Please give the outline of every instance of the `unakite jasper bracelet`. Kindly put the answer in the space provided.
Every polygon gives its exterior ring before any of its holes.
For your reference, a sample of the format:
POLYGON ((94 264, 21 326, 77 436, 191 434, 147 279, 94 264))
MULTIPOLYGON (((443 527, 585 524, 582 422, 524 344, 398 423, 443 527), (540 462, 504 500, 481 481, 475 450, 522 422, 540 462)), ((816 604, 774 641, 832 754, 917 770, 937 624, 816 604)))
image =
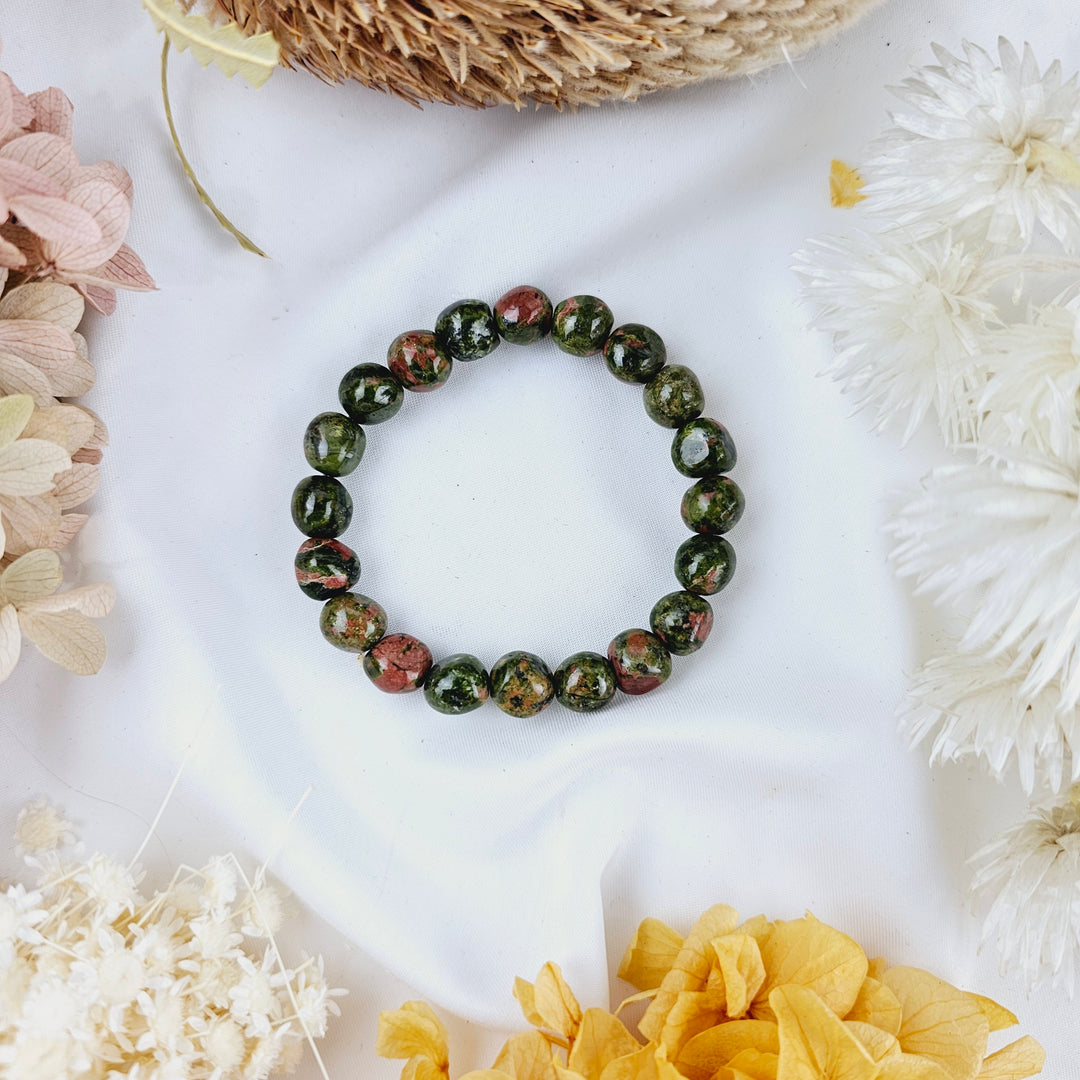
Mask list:
POLYGON ((686 366, 667 363, 665 344, 654 330, 632 322, 614 329, 611 309, 594 295, 571 296, 556 306, 538 289, 525 285, 508 291, 492 308, 480 300, 462 300, 443 310, 433 329, 401 333, 389 347, 387 367, 369 362, 352 368, 339 383, 339 398, 345 413, 323 412, 310 422, 302 440, 306 460, 317 473, 300 481, 292 495, 292 520, 307 538, 295 558, 296 579, 305 594, 324 603, 320 618, 321 633, 337 648, 361 655, 363 668, 376 687, 391 694, 423 689, 430 706, 442 713, 461 714, 477 708, 491 697, 503 712, 522 718, 538 715, 554 698, 571 710, 588 713, 607 705, 617 690, 636 696, 657 688, 671 675, 671 655, 689 655, 702 647, 713 626, 713 611, 705 597, 719 592, 732 579, 736 553, 723 535, 741 518, 744 494, 726 474, 736 463, 736 449, 725 427, 701 415, 705 403, 699 380, 686 366), (353 501, 339 478, 353 472, 362 458, 366 439, 363 427, 388 421, 400 410, 407 390, 423 394, 445 384, 456 362, 470 362, 488 355, 503 341, 519 346, 535 342, 550 333, 559 349, 581 357, 600 353, 613 375, 624 382, 643 385, 645 411, 658 424, 675 430, 670 456, 678 472, 697 481, 682 498, 682 518, 694 534, 675 552, 675 575, 682 588, 663 597, 652 609, 648 630, 636 628, 617 634, 604 655, 588 651, 571 654, 553 673, 541 658, 524 650, 507 653, 488 672, 476 656, 456 653, 435 663, 430 649, 411 634, 390 633, 386 611, 375 601, 353 590, 362 572, 358 556, 338 539, 350 523, 353 501))

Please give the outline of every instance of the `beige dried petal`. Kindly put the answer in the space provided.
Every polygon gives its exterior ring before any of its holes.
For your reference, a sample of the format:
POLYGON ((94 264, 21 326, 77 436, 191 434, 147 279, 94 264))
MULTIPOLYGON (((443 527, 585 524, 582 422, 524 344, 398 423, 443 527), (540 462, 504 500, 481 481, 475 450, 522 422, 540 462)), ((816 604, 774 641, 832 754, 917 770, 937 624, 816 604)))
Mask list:
POLYGON ((44 132, 38 132, 19 137, 4 145, 0 152, 0 156, 20 162, 56 181, 64 187, 79 167, 77 155, 71 145, 59 136, 44 132))
POLYGON ((50 595, 59 587, 63 578, 59 557, 53 550, 37 549, 19 557, 0 574, 0 603, 18 605, 21 609, 27 602, 50 595))
POLYGON ((51 87, 46 90, 30 94, 29 103, 33 110, 32 130, 54 134, 70 142, 73 130, 72 104, 65 94, 56 87, 51 87))
POLYGON ((103 455, 101 450, 83 448, 72 454, 72 460, 73 464, 79 463, 95 465, 99 465, 103 459, 103 455))
POLYGON ((0 392, 12 395, 28 394, 39 407, 46 407, 56 403, 49 380, 45 374, 36 367, 20 357, 0 350, 0 392))
POLYGON ((20 394, 0 398, 0 449, 12 443, 24 432, 34 413, 34 403, 31 396, 20 394))
POLYGON ((69 332, 76 330, 84 314, 85 303, 81 295, 71 286, 58 282, 47 281, 26 283, 11 290, 0 299, 0 319, 17 319, 50 322, 69 332))
POLYGON ((70 405, 60 405, 52 407, 39 408, 32 415, 23 432, 23 437, 45 439, 63 447, 70 455, 86 445, 87 441, 92 438, 95 425, 94 418, 80 408, 70 405))
POLYGON ((18 660, 21 648, 21 634, 15 607, 10 604, 0 608, 0 682, 4 681, 10 675, 18 660))
POLYGON ((82 586, 62 592, 40 597, 20 605, 20 612, 31 611, 39 613, 72 610, 77 611, 88 617, 97 618, 105 617, 113 608, 116 596, 114 587, 107 583, 98 583, 92 585, 82 586))
POLYGON ((56 477, 54 492, 63 511, 73 509, 90 499, 98 489, 100 478, 100 471, 97 466, 86 464, 73 464, 71 468, 56 477))
MULTIPOLYGON (((90 440, 83 447, 90 449, 104 449, 108 444, 108 432, 104 423, 98 415, 91 409, 84 405, 78 406, 94 420, 94 433, 90 440)), ((73 335, 73 337, 79 338, 79 335, 73 335)))
POLYGON ((68 545, 75 537, 89 519, 89 515, 84 514, 70 513, 62 515, 60 522, 48 542, 47 546, 54 550, 60 550, 68 545))
POLYGON ((90 242, 77 238, 57 242, 46 240, 42 245, 45 256, 70 278, 81 278, 81 271, 92 271, 108 261, 118 250, 127 231, 130 219, 131 205, 126 195, 115 185, 103 179, 85 179, 69 187, 67 194, 67 202, 86 211, 98 226, 100 237, 90 242))
POLYGON ((7 530, 6 551, 8 555, 18 556, 36 548, 51 547, 51 541, 61 525, 61 513, 59 503, 51 493, 21 498, 16 498, 0 495, 0 511, 5 519, 7 530))
POLYGON ((53 443, 36 439, 22 439, 0 449, 0 494, 12 496, 26 496, 43 494, 52 488, 54 475, 71 468, 70 457, 62 448, 53 443))
POLYGON ((32 610, 20 610, 18 614, 19 625, 22 631, 47 658, 59 664, 74 674, 88 675, 97 673, 104 664, 107 648, 103 632, 84 615, 74 610, 58 612, 39 612, 32 610))

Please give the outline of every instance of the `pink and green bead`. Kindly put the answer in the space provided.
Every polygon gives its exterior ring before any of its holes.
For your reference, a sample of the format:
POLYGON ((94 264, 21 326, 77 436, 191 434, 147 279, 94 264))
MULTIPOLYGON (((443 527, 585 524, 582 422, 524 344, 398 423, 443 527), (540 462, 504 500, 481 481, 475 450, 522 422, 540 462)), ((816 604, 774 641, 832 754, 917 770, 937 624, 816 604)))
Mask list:
POLYGON ((404 388, 419 393, 432 391, 444 385, 452 372, 452 361, 443 352, 434 334, 430 331, 416 330, 401 334, 393 341, 388 351, 388 365, 390 370, 404 388))
POLYGON ((294 566, 297 583, 305 595, 317 600, 324 600, 347 592, 359 579, 361 572, 360 560, 350 548, 336 539, 309 538, 300 547, 294 560, 294 566))
POLYGON ((634 628, 617 635, 608 648, 608 658, 612 666, 618 687, 626 694, 636 696, 650 692, 667 680, 671 673, 671 655, 664 643, 657 635, 643 629, 634 628))
POLYGON ((430 649, 415 637, 401 633, 393 633, 381 638, 362 658, 363 669, 375 687, 386 693, 397 694, 415 691, 423 685, 433 665, 433 659, 430 649))

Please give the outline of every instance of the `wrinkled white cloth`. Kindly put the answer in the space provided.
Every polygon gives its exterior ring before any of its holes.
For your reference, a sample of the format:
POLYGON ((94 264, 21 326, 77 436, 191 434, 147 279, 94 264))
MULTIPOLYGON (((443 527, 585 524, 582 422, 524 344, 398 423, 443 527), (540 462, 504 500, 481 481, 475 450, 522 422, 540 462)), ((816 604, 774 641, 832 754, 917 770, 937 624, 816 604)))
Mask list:
MULTIPOLYGON (((268 262, 241 251, 197 201, 170 145, 159 96, 159 38, 133 1, 2 3, 3 66, 26 91, 59 84, 75 101, 76 144, 84 159, 113 158, 131 170, 137 192, 131 241, 158 280, 159 293, 122 297, 117 313, 88 327, 99 383, 89 399, 112 429, 101 494, 69 568, 79 581, 112 580, 121 599, 106 625, 112 653, 103 674, 79 681, 28 652, 0 695, 0 755, 4 821, 32 794, 51 794, 81 819, 88 843, 134 847, 184 755, 192 759, 147 858, 198 860, 229 845, 273 864, 298 899, 341 932, 320 931, 331 978, 354 992, 326 1053, 332 1076, 396 1077, 398 1066, 374 1058, 375 1013, 412 995, 484 1027, 515 1025, 512 980, 556 959, 585 1003, 606 1003, 620 954, 636 922, 651 913, 683 929, 712 901, 789 918, 809 908, 892 961, 918 964, 1008 1003, 1049 1051, 1048 1077, 1080 1077, 1078 1006, 1002 977, 965 903, 966 857, 1022 812, 1023 798, 966 768, 930 770, 897 735, 893 714, 908 675, 933 646, 934 619, 890 573, 882 527, 896 498, 943 455, 932 430, 901 452, 896 432, 874 436, 820 371, 829 345, 805 329, 790 255, 809 236, 851 224, 827 199, 830 158, 858 163, 909 63, 930 63, 930 42, 1031 40, 1043 62, 1077 63, 1080 22, 1061 0, 896 0, 812 55, 758 77, 574 113, 415 109, 390 97, 282 70, 259 93, 177 54, 171 60, 173 110, 195 170, 224 210, 272 255, 268 262), (748 512, 730 536, 740 559, 733 584, 715 599, 716 630, 660 691, 588 718, 554 707, 533 721, 514 721, 491 706, 458 719, 435 715, 420 696, 385 697, 317 631, 318 605, 295 588, 289 494, 306 469, 299 438, 311 415, 337 407, 337 381, 353 363, 383 360, 388 342, 462 296, 493 299, 516 283, 605 297, 619 321, 644 321, 703 379, 708 408, 735 436, 748 512), (287 832, 283 820, 310 784, 315 788, 287 832)), ((364 562, 360 588, 439 655, 468 650, 490 664, 510 648, 532 649, 552 664, 646 621, 653 602, 671 589, 683 480, 668 461, 669 434, 644 416, 639 391, 611 379, 599 360, 569 358, 550 346, 502 347, 369 433, 366 457, 348 483, 357 509, 346 539, 364 562)), ((484 1064, 475 1031, 456 1048, 455 1070, 484 1064)))

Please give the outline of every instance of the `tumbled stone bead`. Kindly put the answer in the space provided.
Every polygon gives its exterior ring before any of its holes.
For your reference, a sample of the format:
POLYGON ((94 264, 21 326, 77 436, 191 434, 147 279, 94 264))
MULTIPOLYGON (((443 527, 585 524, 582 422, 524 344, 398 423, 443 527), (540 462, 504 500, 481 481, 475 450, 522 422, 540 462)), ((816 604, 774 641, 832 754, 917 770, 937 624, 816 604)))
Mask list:
POLYGON ((682 365, 669 365, 661 370, 644 388, 643 396, 646 412, 654 421, 664 427, 677 428, 700 415, 704 406, 704 394, 696 375, 688 368, 682 365))
POLYGON ((323 600, 347 592, 359 579, 361 572, 360 560, 352 550, 338 540, 313 538, 305 541, 299 549, 294 561, 296 579, 301 590, 308 596, 317 600, 323 600))
POLYGON ((666 348, 660 336, 650 328, 641 324, 625 324, 612 332, 604 345, 603 354, 605 362, 611 373, 624 382, 644 384, 653 379, 666 364, 666 348))
POLYGON ((325 604, 320 614, 320 629, 327 642, 342 650, 353 653, 363 653, 375 646, 385 636, 388 626, 387 615, 383 608, 372 599, 361 594, 351 592, 330 598, 325 604))
POLYGON ((419 689, 427 677, 432 666, 433 659, 429 648, 414 637, 399 632, 385 636, 364 655, 362 662, 365 673, 377 688, 387 693, 405 693, 419 689))
POLYGON ((654 633, 641 629, 632 629, 619 634, 609 645, 608 654, 619 687, 625 694, 640 695, 659 687, 671 675, 671 656, 665 645, 654 633))
POLYGON ((737 457, 735 445, 728 431, 715 420, 699 417, 683 425, 675 434, 671 450, 671 458, 677 470, 684 475, 696 478, 719 475, 735 467, 737 457))
POLYGON ((553 319, 553 308, 550 299, 541 291, 531 286, 520 286, 508 291, 494 304, 494 313, 499 334, 507 342, 518 345, 531 344, 541 339, 551 331, 553 319))
POLYGON ((692 536, 678 548, 675 560, 675 575, 685 590, 701 595, 713 595, 725 587, 733 575, 736 567, 735 551, 725 538, 710 534, 692 536))
POLYGON ((527 718, 535 716, 550 704, 555 692, 553 676, 543 661, 536 655, 523 651, 514 651, 505 655, 496 662, 491 671, 491 697, 502 711, 514 717, 527 718))
POLYGON ((388 351, 388 366, 405 389, 417 392, 426 392, 434 390, 444 385, 451 373, 453 363, 441 350, 432 332, 420 330, 403 333, 393 341, 388 351))
POLYGON ((650 615, 650 625, 654 633, 661 639, 672 654, 682 656, 696 652, 704 644, 712 629, 714 618, 711 606, 703 597, 686 591, 678 591, 664 596, 654 607, 650 615))
POLYGON ((435 326, 435 337, 444 354, 453 361, 472 361, 490 354, 500 342, 494 315, 490 307, 481 300, 461 300, 445 308, 438 316, 435 326))
POLYGON ((580 652, 566 658, 556 671, 554 677, 556 698, 565 707, 577 712, 593 712, 607 704, 614 695, 616 688, 615 674, 611 662, 603 656, 594 652, 580 652))
POLYGON ((350 474, 359 464, 365 449, 366 439, 363 429, 346 416, 332 412, 318 414, 310 423, 304 433, 303 446, 305 457, 311 467, 327 475, 338 477, 350 474))
POLYGON ((329 476, 316 475, 307 477, 300 481, 294 490, 291 503, 292 517, 298 529, 309 537, 330 538, 338 536, 346 530, 351 520, 353 506, 349 493, 339 481, 329 476))
POLYGON ((404 392, 401 382, 389 369, 380 364, 367 363, 354 366, 340 381, 338 395, 343 408, 352 419, 363 424, 378 424, 390 419, 400 410, 404 399, 404 392))
POLYGON ((585 356, 600 352, 612 328, 614 320, 610 308, 599 298, 585 294, 571 297, 560 302, 554 310, 552 336, 559 348, 574 355, 585 356))
POLYGON ((487 672, 477 657, 467 654, 455 654, 435 664, 428 674, 424 688, 425 697, 429 705, 437 711, 445 714, 456 715, 467 713, 481 707, 489 699, 489 686, 487 672))
POLYGON ((735 482, 726 476, 705 477, 688 489, 683 498, 681 506, 682 517, 688 528, 695 532, 721 534, 726 532, 738 522, 745 508, 745 501, 742 491, 735 482))

